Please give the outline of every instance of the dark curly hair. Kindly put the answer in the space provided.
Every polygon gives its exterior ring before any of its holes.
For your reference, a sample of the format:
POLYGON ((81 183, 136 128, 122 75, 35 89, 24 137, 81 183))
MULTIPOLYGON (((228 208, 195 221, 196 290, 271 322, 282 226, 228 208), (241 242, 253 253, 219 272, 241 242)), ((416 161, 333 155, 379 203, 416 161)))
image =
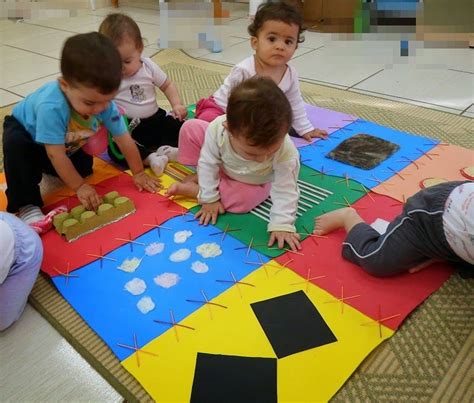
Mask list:
POLYGON ((265 77, 255 76, 242 82, 233 88, 228 101, 226 118, 229 131, 234 135, 238 136, 243 135, 250 145, 258 147, 268 147, 276 143, 287 133, 291 126, 292 120, 292 111, 291 106, 286 96, 272 79, 265 77))
POLYGON ((64 79, 72 85, 79 84, 88 87, 96 89, 103 94, 110 94, 119 88, 122 76, 122 64, 120 55, 117 49, 109 38, 97 32, 88 33, 75 35, 67 39, 63 47, 61 57, 61 72, 64 79))
POLYGON ((298 26, 298 43, 302 43, 304 40, 303 31, 304 33, 303 18, 300 12, 291 4, 285 1, 279 1, 275 2, 271 1, 267 1, 259 6, 253 22, 248 27, 248 32, 250 36, 257 37, 258 33, 266 21, 280 21, 289 25, 294 24, 298 26))

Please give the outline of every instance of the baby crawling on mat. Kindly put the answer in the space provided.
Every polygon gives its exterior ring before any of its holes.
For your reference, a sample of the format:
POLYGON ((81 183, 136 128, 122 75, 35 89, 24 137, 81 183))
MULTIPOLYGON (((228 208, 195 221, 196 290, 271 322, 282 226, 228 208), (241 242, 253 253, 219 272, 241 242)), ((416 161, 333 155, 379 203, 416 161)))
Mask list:
POLYGON ((390 223, 385 233, 381 235, 363 220, 353 208, 349 207, 333 211, 316 218, 314 234, 323 235, 340 228, 344 228, 347 234, 341 250, 344 258, 360 266, 369 273, 376 276, 389 276, 398 274, 408 270, 412 272, 428 265, 436 260, 452 262, 460 269, 463 277, 470 277, 474 275, 474 181, 463 182, 452 181, 439 184, 422 190, 408 199, 401 214, 390 223))
POLYGON ((292 122, 292 111, 286 96, 271 79, 257 76, 244 81, 233 88, 230 95, 226 115, 218 117, 211 123, 197 119, 190 120, 184 123, 180 133, 178 150, 178 161, 183 164, 197 166, 197 174, 184 183, 174 184, 168 189, 167 196, 182 195, 197 198, 202 207, 196 215, 201 224, 215 223, 218 216, 226 211, 237 213, 246 213, 264 201, 270 194, 272 202, 268 227, 270 234, 268 246, 272 246, 276 242, 281 249, 286 242, 292 250, 300 249, 299 236, 296 232, 295 225, 298 197, 297 180, 300 166, 298 152, 287 134, 292 122))

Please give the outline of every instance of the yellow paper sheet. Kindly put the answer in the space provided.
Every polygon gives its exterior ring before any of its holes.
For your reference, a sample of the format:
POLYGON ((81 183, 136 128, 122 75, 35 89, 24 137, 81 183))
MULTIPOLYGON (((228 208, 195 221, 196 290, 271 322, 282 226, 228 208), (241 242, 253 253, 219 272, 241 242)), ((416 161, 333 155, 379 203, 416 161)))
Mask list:
MULTIPOLYGON (((159 177, 153 174, 152 170, 149 168, 144 169, 149 175, 159 179, 163 188, 158 193, 165 196, 166 191, 173 183, 177 183, 177 180, 173 178, 165 173, 159 177)), ((181 206, 187 209, 189 209, 197 205, 197 200, 181 196, 177 196, 170 199, 173 200, 172 201, 181 206)), ((176 163, 169 164, 175 167, 175 165, 180 169, 188 171, 188 169, 176 163)), ((131 175, 130 170, 125 171, 131 175)))
MULTIPOLYGON (((377 324, 361 325, 372 320, 346 304, 341 314, 341 304, 331 295, 312 284, 290 285, 304 280, 289 269, 283 268, 273 261, 264 268, 260 268, 242 280, 256 286, 252 287, 244 285, 234 286, 212 301, 228 307, 227 309, 213 306, 204 306, 181 322, 196 329, 172 328, 142 348, 159 356, 140 354, 140 364, 138 368, 135 353, 121 363, 141 383, 154 399, 163 402, 178 402, 190 401, 197 352, 254 357, 277 357, 250 306, 251 303, 302 290, 307 294, 337 338, 337 342, 288 356, 278 361, 278 397, 280 402, 299 401, 326 401, 337 391, 366 356, 381 342, 392 335, 394 331, 382 326, 382 339, 377 324)), ((227 268, 222 268, 224 278, 228 277, 227 268)))

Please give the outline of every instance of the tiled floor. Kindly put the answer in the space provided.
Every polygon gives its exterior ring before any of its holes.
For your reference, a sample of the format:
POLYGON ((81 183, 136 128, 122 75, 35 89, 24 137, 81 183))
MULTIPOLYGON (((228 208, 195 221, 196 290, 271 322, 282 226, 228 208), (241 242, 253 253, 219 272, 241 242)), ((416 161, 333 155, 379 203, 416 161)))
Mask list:
MULTIPOLYGON (((302 79, 340 88, 398 100, 474 118, 474 51, 470 49, 424 49, 420 43, 411 43, 412 54, 408 57, 399 57, 399 44, 398 40, 380 40, 371 34, 362 41, 337 40, 329 34, 307 32, 306 39, 297 50, 293 61, 302 79)), ((0 400, 23 401, 27 400, 70 401, 80 400, 117 401, 121 398, 32 308, 28 307, 21 321, 0 336, 0 400)), ((94 11, 84 10, 76 17, 16 22, 0 19, 0 106, 13 104, 43 84, 59 76, 59 54, 64 39, 75 33, 96 30, 104 15, 110 12, 111 7, 94 11)), ((231 22, 221 27, 223 52, 213 53, 206 49, 186 49, 187 53, 194 57, 225 64, 232 65, 251 54, 246 28, 248 24, 246 6, 233 4, 231 8, 231 22)), ((159 34, 159 12, 155 10, 125 7, 121 10, 131 15, 138 23, 146 42, 145 55, 150 56, 158 52, 157 41, 159 34)))

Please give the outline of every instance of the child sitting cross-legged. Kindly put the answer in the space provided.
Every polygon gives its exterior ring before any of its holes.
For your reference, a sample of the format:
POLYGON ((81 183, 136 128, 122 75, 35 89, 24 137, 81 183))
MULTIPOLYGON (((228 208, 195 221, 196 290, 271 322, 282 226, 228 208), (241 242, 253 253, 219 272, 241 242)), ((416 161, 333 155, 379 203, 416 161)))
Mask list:
POLYGON ((39 184, 43 173, 49 173, 60 177, 67 186, 75 191, 79 200, 87 209, 96 210, 101 202, 99 195, 93 187, 85 182, 84 178, 92 173, 93 158, 81 149, 94 134, 102 123, 112 135, 128 163, 133 174, 133 181, 139 190, 145 189, 151 192, 157 191, 158 182, 146 174, 136 145, 132 139, 116 106, 112 101, 120 85, 122 69, 120 54, 110 40, 101 34, 92 32, 73 36, 67 39, 63 48, 61 58, 61 76, 58 80, 47 83, 31 94, 14 107, 11 116, 5 116, 3 140, 4 166, 7 185, 6 195, 8 201, 7 210, 12 213, 18 213, 20 219, 27 223, 38 233, 42 233, 51 228, 53 215, 63 209, 56 209, 46 215, 40 209, 43 205, 39 184))
POLYGON ((215 223, 218 216, 226 211, 237 213, 245 213, 254 208, 270 195, 273 204, 271 209, 268 229, 270 233, 269 246, 277 242, 279 248, 283 248, 285 241, 293 251, 300 248, 299 237, 295 229, 295 221, 299 194, 297 183, 300 164, 298 152, 287 134, 292 122, 292 113, 290 105, 285 95, 271 79, 257 76, 246 80, 234 87, 230 95, 226 115, 218 117, 211 123, 196 119, 186 121, 181 130, 179 143, 178 161, 186 165, 197 165, 197 176, 191 177, 187 182, 172 185, 168 190, 167 195, 183 195, 197 198, 202 207, 196 215, 202 224, 215 223))

